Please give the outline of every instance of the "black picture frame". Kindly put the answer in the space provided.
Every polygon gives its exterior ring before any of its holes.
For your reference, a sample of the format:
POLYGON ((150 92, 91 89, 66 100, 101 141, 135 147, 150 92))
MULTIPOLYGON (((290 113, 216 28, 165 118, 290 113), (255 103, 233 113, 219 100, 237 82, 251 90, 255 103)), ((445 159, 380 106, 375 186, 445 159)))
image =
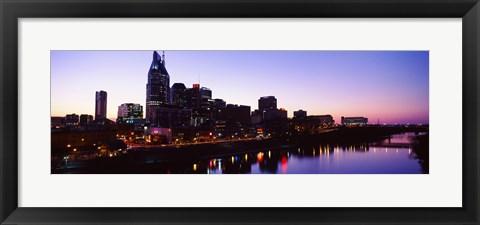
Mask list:
POLYGON ((122 0, 114 1, 102 0, 98 1, 88 0, 0 0, 1 25, 0 82, 0 224, 246 224, 479 224, 479 161, 479 118, 480 32, 480 0, 255 0, 122 0), (299 17, 308 18, 312 17, 385 18, 401 17, 408 18, 462 18, 463 72, 462 79, 463 179, 463 207, 459 208, 30 208, 18 207, 18 125, 18 18, 68 18, 85 17, 89 18, 158 17, 212 17, 216 18, 239 17, 257 18, 274 17, 299 17))

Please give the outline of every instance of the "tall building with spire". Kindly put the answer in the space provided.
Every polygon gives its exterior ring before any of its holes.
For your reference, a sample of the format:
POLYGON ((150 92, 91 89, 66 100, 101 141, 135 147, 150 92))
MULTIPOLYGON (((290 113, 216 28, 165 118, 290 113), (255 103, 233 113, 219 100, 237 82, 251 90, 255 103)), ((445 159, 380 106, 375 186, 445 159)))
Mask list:
POLYGON ((149 69, 148 75, 148 79, 146 87, 146 117, 147 121, 154 125, 158 125, 160 117, 161 107, 170 104, 170 78, 165 66, 165 57, 164 52, 161 57, 156 50, 154 51, 151 65, 149 69))

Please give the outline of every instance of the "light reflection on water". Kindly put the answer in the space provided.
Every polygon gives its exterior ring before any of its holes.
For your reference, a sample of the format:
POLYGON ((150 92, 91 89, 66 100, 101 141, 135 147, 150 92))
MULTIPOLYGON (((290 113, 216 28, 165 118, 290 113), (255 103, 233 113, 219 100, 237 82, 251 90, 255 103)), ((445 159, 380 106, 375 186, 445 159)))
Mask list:
POLYGON ((227 157, 217 158, 197 162, 192 167, 191 173, 226 174, 319 174, 412 174, 423 173, 419 161, 415 159, 410 142, 415 135, 414 132, 391 136, 390 138, 378 143, 365 143, 344 145, 321 144, 314 146, 306 146, 298 148, 290 148, 278 150, 267 150, 240 154, 227 157))

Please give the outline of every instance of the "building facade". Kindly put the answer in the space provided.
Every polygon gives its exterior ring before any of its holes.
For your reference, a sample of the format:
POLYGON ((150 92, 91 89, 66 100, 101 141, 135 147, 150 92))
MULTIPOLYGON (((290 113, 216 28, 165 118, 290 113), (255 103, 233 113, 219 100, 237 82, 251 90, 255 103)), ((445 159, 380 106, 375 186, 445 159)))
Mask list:
POLYGON ((75 114, 67 114, 65 117, 65 125, 68 126, 77 126, 79 123, 79 115, 75 114))
POLYGON ((123 118, 142 119, 143 117, 143 106, 139 105, 141 104, 129 103, 124 103, 118 107, 117 118, 123 118))
POLYGON ((81 114, 80 116, 80 120, 79 125, 84 126, 86 126, 93 122, 93 116, 91 115, 85 114, 81 114))
POLYGON ((213 99, 212 112, 212 119, 214 120, 218 120, 222 117, 221 116, 222 109, 226 107, 226 102, 222 99, 213 99))
POLYGON ((143 118, 143 108, 144 107, 139 104, 131 103, 124 103, 118 107, 117 118, 117 123, 130 124, 144 124, 145 122, 143 118))
POLYGON ((191 109, 191 125, 196 127, 212 125, 213 121, 212 122, 213 112, 213 107, 215 102, 212 98, 212 92, 209 88, 203 87, 200 88, 200 84, 193 84, 192 88, 187 89, 187 107, 191 109))
POLYGON ((341 124, 347 126, 363 126, 368 124, 368 118, 364 117, 346 117, 342 116, 341 119, 341 124))
POLYGON ((278 109, 269 109, 263 112, 263 119, 266 120, 271 120, 286 119, 288 113, 286 109, 282 108, 278 109))
POLYGON ((106 92, 102 90, 96 92, 95 116, 95 120, 97 120, 106 119, 107 117, 107 92, 106 92))
POLYGON ((172 105, 174 105, 181 108, 186 108, 187 106, 187 91, 186 86, 182 83, 176 83, 172 85, 171 90, 171 94, 172 102, 171 100, 172 105))
POLYGON ((301 110, 297 110, 299 111, 294 111, 294 118, 302 118, 307 117, 307 111, 301 110))
POLYGON ((148 80, 146 86, 146 120, 154 126, 158 126, 159 122, 158 114, 159 116, 159 110, 162 105, 168 105, 170 102, 170 78, 165 66, 165 55, 161 56, 154 50, 152 62, 148 74, 148 80))
POLYGON ((61 127, 65 126, 65 117, 51 117, 51 127, 61 127))
POLYGON ((335 121, 334 121, 332 116, 330 115, 310 115, 312 116, 307 116, 308 120, 313 122, 313 123, 317 124, 321 126, 329 126, 333 125, 335 121))
POLYGON ((268 111, 273 110, 277 110, 277 99, 273 96, 263 96, 265 97, 261 97, 258 101, 258 109, 262 114, 262 118, 265 118, 265 113, 268 111))
POLYGON ((332 116, 330 115, 309 115, 311 116, 301 117, 294 117, 292 121, 292 124, 295 131, 301 133, 307 132, 308 133, 317 133, 321 131, 322 129, 329 128, 333 126, 335 121, 334 121, 332 116))

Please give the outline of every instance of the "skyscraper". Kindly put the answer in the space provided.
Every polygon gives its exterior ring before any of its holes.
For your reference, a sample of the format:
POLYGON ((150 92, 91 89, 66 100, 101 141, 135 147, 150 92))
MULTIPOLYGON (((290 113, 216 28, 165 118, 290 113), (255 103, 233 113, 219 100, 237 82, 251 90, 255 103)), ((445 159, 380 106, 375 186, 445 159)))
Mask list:
POLYGON ((265 97, 261 97, 258 101, 259 107, 259 111, 263 112, 264 111, 271 109, 277 109, 277 99, 273 96, 263 96, 265 97))
POLYGON ((303 118, 307 117, 307 111, 301 110, 301 109, 297 111, 294 111, 294 118, 303 118))
POLYGON ((201 107, 205 114, 211 119, 212 109, 213 103, 214 105, 214 100, 212 100, 212 90, 206 87, 202 87, 200 90, 201 94, 201 107))
POLYGON ((84 126, 86 126, 90 124, 93 120, 93 116, 91 115, 85 114, 81 114, 80 117, 80 121, 79 125, 84 126))
POLYGON ((214 99, 214 108, 218 109, 223 108, 227 107, 226 106, 226 102, 222 99, 214 99))
POLYGON ((65 117, 65 122, 66 126, 77 126, 79 122, 79 116, 73 113, 74 114, 67 114, 65 117))
POLYGON ((118 107, 117 120, 120 119, 142 119, 143 117, 143 108, 140 104, 128 103, 124 103, 118 107))
POLYGON ((187 90, 187 104, 188 108, 196 109, 200 108, 201 102, 201 96, 200 85, 198 84, 193 84, 193 87, 188 89, 187 90))
POLYGON ((107 92, 106 92, 102 90, 96 92, 96 96, 95 113, 95 120, 106 119, 107 111, 107 92))
POLYGON ((251 113, 250 106, 231 104, 227 104, 227 106, 223 109, 222 110, 223 118, 229 122, 235 123, 238 122, 245 126, 251 123, 251 113))
POLYGON ((158 124, 159 116, 159 108, 170 103, 170 80, 169 75, 165 67, 165 55, 161 56, 154 50, 152 62, 148 74, 148 80, 146 86, 146 117, 147 121, 153 124, 158 124))
POLYGON ((145 119, 143 119, 143 108, 140 104, 130 103, 124 103, 118 107, 117 120, 117 124, 131 124, 135 130, 143 130, 145 123, 145 119))
POLYGON ((214 102, 212 98, 212 92, 209 88, 203 87, 200 88, 200 84, 193 84, 192 88, 187 89, 187 106, 192 109, 192 119, 191 124, 194 126, 201 126, 208 125, 211 121, 213 113, 212 107, 214 102))
POLYGON ((186 86, 182 83, 176 83, 172 85, 171 89, 172 105, 179 106, 177 107, 183 108, 187 107, 187 91, 186 86))
POLYGON ((268 111, 277 110, 277 99, 273 96, 263 96, 265 97, 261 97, 258 101, 258 106, 259 110, 262 115, 263 118, 265 118, 265 113, 268 111))
POLYGON ((217 120, 221 119, 221 115, 222 109, 224 109, 226 106, 226 102, 222 99, 213 99, 212 110, 212 119, 217 120))

